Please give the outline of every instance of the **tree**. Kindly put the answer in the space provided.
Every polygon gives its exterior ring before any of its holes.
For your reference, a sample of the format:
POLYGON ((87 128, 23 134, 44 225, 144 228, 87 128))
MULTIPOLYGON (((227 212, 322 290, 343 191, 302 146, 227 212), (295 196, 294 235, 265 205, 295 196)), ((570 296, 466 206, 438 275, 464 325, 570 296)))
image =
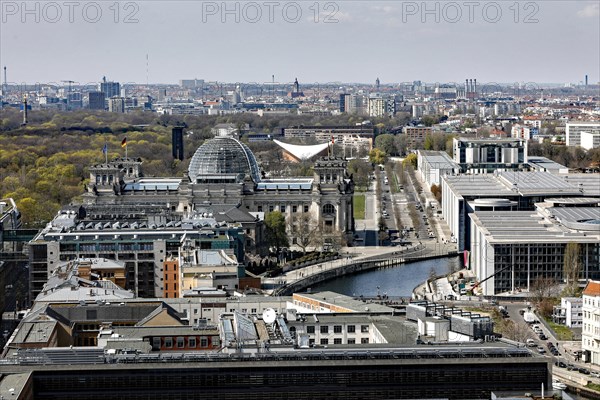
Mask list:
POLYGON ((316 245, 321 237, 321 230, 317 221, 308 213, 302 213, 294 216, 291 222, 291 234, 295 240, 295 244, 299 246, 305 255, 307 247, 316 245))
POLYGON ((389 155, 397 154, 397 149, 395 143, 394 136, 390 134, 380 134, 375 139, 375 147, 381 150, 389 155))
POLYGON ((357 186, 366 188, 368 186, 369 176, 372 171, 372 166, 367 162, 361 159, 353 159, 348 162, 347 169, 353 175, 353 179, 357 186))
POLYGON ((267 242, 270 247, 276 248, 278 254, 282 247, 286 247, 289 246, 289 242, 288 237, 286 233, 286 227, 285 216, 279 211, 272 211, 267 214, 265 218, 266 234, 267 242))
POLYGON ((438 185, 434 184, 433 184, 430 189, 432 193, 438 202, 440 204, 441 204, 442 194, 441 189, 438 185))
POLYGON ((578 282, 581 270, 580 253, 580 245, 574 242, 570 242, 565 246, 564 261, 564 278, 567 284, 566 291, 571 295, 575 294, 578 288, 578 282))
POLYGON ((377 148, 373 148, 369 153, 369 161, 375 164, 383 164, 386 162, 387 158, 387 154, 383 151, 377 148))
POLYGON ((538 276, 531 282, 530 287, 530 293, 532 296, 534 301, 539 305, 544 301, 557 295, 558 295, 558 284, 554 279, 550 277, 538 276))
POLYGON ((417 155, 415 153, 411 153, 402 161, 403 167, 412 166, 415 170, 417 167, 418 158, 417 155))

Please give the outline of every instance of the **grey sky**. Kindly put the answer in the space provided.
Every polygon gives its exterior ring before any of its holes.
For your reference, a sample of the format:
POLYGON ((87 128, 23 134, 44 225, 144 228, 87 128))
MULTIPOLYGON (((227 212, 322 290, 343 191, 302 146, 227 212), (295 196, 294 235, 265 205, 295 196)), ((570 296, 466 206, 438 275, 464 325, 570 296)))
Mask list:
POLYGON ((0 66, 8 66, 8 81, 13 82, 56 82, 69 79, 82 83, 99 81, 102 76, 123 82, 146 82, 146 53, 150 60, 149 79, 150 83, 174 83, 183 78, 195 78, 231 82, 269 82, 273 73, 278 82, 291 82, 296 76, 301 82, 373 82, 378 75, 383 83, 415 80, 449 82, 475 78, 480 82, 580 82, 587 73, 591 82, 598 82, 600 73, 600 1, 553 1, 519 2, 517 23, 513 1, 441 2, 425 2, 431 13, 422 16, 423 3, 403 1, 286 1, 228 2, 228 6, 233 12, 225 15, 221 2, 181 1, 140 1, 119 3, 120 11, 115 24, 115 7, 113 1, 73 1, 73 6, 66 5, 62 0, 52 4, 46 1, 26 3, 33 13, 25 14, 20 1, 1 0, 2 22, 0 29, 0 66), (97 5, 102 12, 97 23, 87 22, 96 18, 97 5), (129 13, 136 22, 124 23, 129 13), (293 22, 299 9, 302 15, 298 22, 293 22), (69 21, 69 6, 72 11, 73 22, 69 21), (328 14, 334 21, 323 21, 328 14), (315 20, 316 5, 319 11, 315 20))

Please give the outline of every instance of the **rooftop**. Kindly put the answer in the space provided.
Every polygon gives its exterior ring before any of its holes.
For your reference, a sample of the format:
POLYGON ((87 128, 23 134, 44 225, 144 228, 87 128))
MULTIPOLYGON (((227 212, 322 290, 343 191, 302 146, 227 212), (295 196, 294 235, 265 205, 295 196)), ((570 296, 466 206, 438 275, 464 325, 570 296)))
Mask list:
POLYGON ((583 292, 583 295, 594 296, 600 296, 600 282, 598 281, 589 281, 586 286, 583 292))

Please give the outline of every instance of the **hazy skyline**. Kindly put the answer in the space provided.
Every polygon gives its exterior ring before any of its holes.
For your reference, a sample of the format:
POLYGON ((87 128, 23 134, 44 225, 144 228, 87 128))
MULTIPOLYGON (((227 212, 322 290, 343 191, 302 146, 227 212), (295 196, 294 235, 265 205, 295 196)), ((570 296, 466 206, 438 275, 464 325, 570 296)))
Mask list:
POLYGON ((300 82, 373 82, 378 76, 382 83, 421 80, 429 82, 464 82, 464 78, 477 78, 478 82, 581 82, 588 73, 590 83, 598 82, 600 74, 600 14, 598 1, 555 1, 519 2, 517 7, 510 1, 457 2, 355 1, 316 2, 310 1, 228 2, 226 13, 221 2, 175 1, 143 1, 116 3, 110 1, 52 2, 26 2, 27 11, 20 2, 1 0, 2 22, 0 26, 0 66, 7 66, 9 82, 57 82, 71 80, 81 83, 98 82, 102 77, 123 82, 146 83, 146 54, 149 59, 148 79, 149 83, 175 83, 180 79, 198 78, 209 81, 242 82, 268 82, 274 74, 276 82, 291 82, 297 77, 300 82))

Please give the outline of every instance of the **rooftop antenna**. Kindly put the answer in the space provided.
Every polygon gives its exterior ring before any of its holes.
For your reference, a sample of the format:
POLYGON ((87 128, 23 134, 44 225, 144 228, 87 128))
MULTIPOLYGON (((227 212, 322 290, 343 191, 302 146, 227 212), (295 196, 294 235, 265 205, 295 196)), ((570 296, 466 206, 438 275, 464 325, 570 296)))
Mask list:
POLYGON ((150 85, 149 84, 149 57, 147 53, 146 55, 146 86, 150 85))
POLYGON ((8 67, 4 66, 4 77, 3 92, 3 96, 6 96, 8 92, 7 75, 7 68, 8 67))
POLYGON ((26 126, 28 123, 28 118, 27 99, 27 94, 23 95, 23 121, 22 126, 26 126))

